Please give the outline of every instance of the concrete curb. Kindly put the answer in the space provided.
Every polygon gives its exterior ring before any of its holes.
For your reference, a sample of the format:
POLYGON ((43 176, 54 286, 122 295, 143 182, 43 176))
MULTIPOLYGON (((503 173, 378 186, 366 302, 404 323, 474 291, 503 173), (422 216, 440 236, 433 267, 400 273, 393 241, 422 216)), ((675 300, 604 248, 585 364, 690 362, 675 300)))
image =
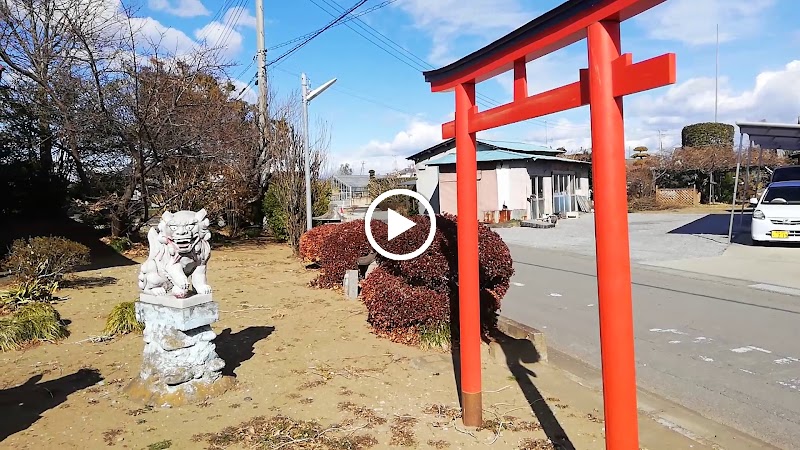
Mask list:
MULTIPOLYGON (((544 333, 542 331, 520 323, 503 316, 499 316, 497 326, 498 330, 514 339, 527 340, 531 342, 535 350, 539 355, 538 360, 544 362, 548 361, 547 347, 544 333)), ((503 356, 503 349, 498 343, 491 343, 495 345, 490 345, 490 354, 496 359, 503 356)))

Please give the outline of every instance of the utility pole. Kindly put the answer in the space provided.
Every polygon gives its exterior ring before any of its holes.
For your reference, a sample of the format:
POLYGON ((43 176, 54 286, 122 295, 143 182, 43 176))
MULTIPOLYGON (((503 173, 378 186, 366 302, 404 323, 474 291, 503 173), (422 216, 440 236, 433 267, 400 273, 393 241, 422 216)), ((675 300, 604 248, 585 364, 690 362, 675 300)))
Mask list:
POLYGON ((265 23, 264 12, 264 0, 256 0, 256 17, 258 61, 258 72, 257 79, 259 91, 258 105, 259 111, 259 128, 261 132, 262 146, 262 151, 266 145, 266 141, 268 121, 268 105, 267 101, 268 93, 267 89, 266 58, 265 30, 264 27, 265 23))
POLYGON ((308 120, 308 81, 305 73, 301 73, 301 78, 303 113, 304 139, 304 162, 305 182, 307 226, 307 231, 311 230, 313 225, 312 218, 311 190, 310 163, 310 144, 308 120))
POLYGON ((719 23, 716 26, 716 54, 715 77, 715 101, 714 118, 714 122, 717 123, 718 119, 718 91, 719 69, 719 23))
POLYGON ((318 88, 312 91, 309 90, 308 81, 305 73, 301 73, 301 79, 303 114, 304 142, 304 157, 305 179, 306 203, 307 227, 307 231, 313 227, 312 214, 312 201, 310 171, 310 142, 308 120, 308 103, 324 91, 329 87, 336 82, 336 78, 330 80, 322 85, 318 88))

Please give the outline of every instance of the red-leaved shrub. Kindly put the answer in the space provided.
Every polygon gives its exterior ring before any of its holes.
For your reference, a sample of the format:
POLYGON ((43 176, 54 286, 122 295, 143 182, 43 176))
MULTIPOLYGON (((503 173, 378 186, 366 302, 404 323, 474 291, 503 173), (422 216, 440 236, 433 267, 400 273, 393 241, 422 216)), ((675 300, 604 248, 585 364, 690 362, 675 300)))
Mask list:
MULTIPOLYGON (((368 310, 368 320, 376 332, 399 342, 414 343, 422 330, 434 328, 448 322, 453 333, 457 337, 458 321, 458 287, 459 283, 457 225, 457 217, 445 214, 436 216, 436 231, 431 246, 418 257, 405 261, 396 261, 378 256, 379 265, 362 283, 362 298, 368 310)), ((317 287, 328 288, 340 286, 346 270, 358 269, 357 260, 373 251, 366 237, 363 220, 327 225, 313 229, 301 238, 301 255, 318 263, 322 271, 314 283, 317 287)), ((513 271, 511 255, 507 246, 497 234, 484 225, 479 225, 479 280, 482 323, 485 333, 494 328, 501 300, 507 291, 513 271)), ((418 224, 391 241, 387 239, 387 227, 385 223, 373 220, 371 224, 373 235, 380 246, 395 254, 407 254, 419 248, 427 238, 430 229, 428 217, 419 215, 411 219, 418 224)))
POLYGON ((434 291, 422 286, 411 286, 401 277, 392 274, 382 267, 378 267, 368 276, 369 283, 365 282, 362 291, 362 297, 368 310, 368 322, 378 331, 383 332, 435 325, 448 320, 450 313, 449 301, 447 295, 434 291))
POLYGON ((322 243, 335 231, 336 226, 332 224, 327 224, 325 225, 317 226, 306 232, 301 237, 299 243, 299 251, 300 257, 307 261, 316 261, 320 258, 322 243))
MULTIPOLYGON (((316 287, 329 288, 341 286, 346 271, 358 269, 357 261, 360 257, 365 256, 373 251, 366 237, 364 226, 364 220, 356 220, 339 224, 325 225, 334 228, 324 237, 319 249, 319 255, 317 261, 321 269, 320 275, 313 283, 316 287)), ((371 225, 373 235, 383 246, 388 232, 386 224, 380 221, 372 220, 371 225)))
MULTIPOLYGON (((437 216, 435 237, 430 247, 421 256, 405 261, 394 261, 379 256, 382 272, 374 271, 363 283, 362 295, 370 312, 369 321, 378 331, 396 333, 405 328, 431 325, 447 321, 451 321, 451 330, 455 333, 458 328, 458 286, 457 221, 455 216, 445 214, 437 216), (372 313, 376 306, 389 303, 394 313, 390 314, 382 310, 372 313), (383 285, 388 283, 387 273, 393 277, 391 294, 384 294, 383 285), (399 280, 403 281, 406 286, 402 295, 397 294, 399 280), (419 303, 429 304, 438 303, 427 308, 419 309, 419 303), (412 322, 402 321, 399 317, 413 318, 412 322), (429 315, 433 311, 437 313, 429 315)), ((496 233, 479 223, 479 276, 481 315, 484 331, 492 330, 496 324, 496 314, 500 307, 500 302, 508 289, 513 272, 513 264, 508 247, 496 233)), ((398 254, 408 253, 418 248, 427 238, 430 220, 424 216, 417 216, 412 219, 419 224, 386 244, 385 249, 398 254)))

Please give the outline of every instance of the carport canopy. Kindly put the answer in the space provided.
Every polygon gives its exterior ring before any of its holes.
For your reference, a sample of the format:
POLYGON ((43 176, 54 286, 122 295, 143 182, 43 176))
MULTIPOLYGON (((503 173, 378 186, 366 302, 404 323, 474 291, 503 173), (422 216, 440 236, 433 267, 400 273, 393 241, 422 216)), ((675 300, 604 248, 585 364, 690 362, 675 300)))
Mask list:
POLYGON ((739 128, 741 135, 747 134, 751 142, 763 149, 771 149, 793 151, 800 151, 800 124, 789 124, 758 122, 737 122, 736 124, 739 128))
MULTIPOLYGON (((800 151, 800 124, 757 122, 735 122, 739 129, 741 138, 739 152, 741 156, 743 136, 747 135, 751 145, 757 145, 761 150, 765 149, 791 151, 800 151)), ((731 211, 729 230, 729 242, 732 242, 734 217, 736 206, 736 187, 738 187, 739 169, 741 161, 739 160, 737 164, 736 178, 734 190, 734 196, 731 211)), ((744 212, 744 205, 742 208, 742 215, 744 212)))

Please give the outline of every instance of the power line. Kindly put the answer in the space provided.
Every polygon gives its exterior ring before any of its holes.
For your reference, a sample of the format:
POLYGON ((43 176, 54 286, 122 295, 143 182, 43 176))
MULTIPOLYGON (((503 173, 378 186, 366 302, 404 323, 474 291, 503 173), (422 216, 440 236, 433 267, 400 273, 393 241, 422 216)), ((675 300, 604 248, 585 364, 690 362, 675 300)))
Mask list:
MULTIPOLYGON (((416 114, 402 110, 376 99, 354 93, 337 85, 333 85, 329 89, 340 93, 363 101, 368 102, 399 113, 410 116, 416 116, 416 114)), ((280 71, 288 75, 299 78, 300 74, 276 66, 272 69, 280 71)))
MULTIPOLYGON (((383 8, 399 0, 387 0, 379 4, 371 7, 357 14, 347 17, 333 26, 335 27, 341 25, 375 11, 383 8)), ((273 50, 284 47, 291 44, 302 40, 314 34, 317 30, 314 31, 270 47, 268 50, 273 50)))
POLYGON ((312 40, 345 18, 348 14, 364 4, 368 0, 359 0, 356 4, 345 11, 326 26, 318 30, 312 35, 307 38, 300 43, 271 62, 267 63, 267 66, 273 65, 284 59, 307 44, 312 40))
MULTIPOLYGON (((360 29, 369 34, 374 38, 389 47, 388 48, 363 34, 348 23, 343 23, 349 28, 357 34, 369 42, 382 50, 400 62, 417 71, 424 71, 435 67, 426 61, 365 22, 356 17, 354 22, 360 29)), ((489 108, 500 106, 500 102, 480 93, 476 93, 477 102, 485 107, 489 108)), ((335 11, 340 12, 342 7, 333 0, 320 0, 335 11)), ((314 0, 308 0, 313 4, 331 16, 336 15, 314 0)), ((587 127, 556 125, 551 125, 558 128, 565 128, 586 130, 587 127)), ((547 126, 539 119, 531 119, 530 121, 541 126, 547 126)))
POLYGON ((218 58, 227 41, 233 34, 235 26, 238 22, 245 8, 245 3, 249 0, 228 0, 231 1, 237 1, 237 4, 230 8, 238 8, 229 21, 221 22, 224 29, 222 34, 217 41, 217 48, 214 52, 214 59, 218 58))

